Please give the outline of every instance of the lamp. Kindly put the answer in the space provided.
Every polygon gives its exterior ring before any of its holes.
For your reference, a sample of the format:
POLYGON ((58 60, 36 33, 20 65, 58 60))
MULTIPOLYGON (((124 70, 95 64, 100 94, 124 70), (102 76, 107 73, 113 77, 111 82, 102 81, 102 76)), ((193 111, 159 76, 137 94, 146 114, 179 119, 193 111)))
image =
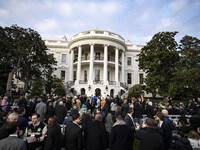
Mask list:
POLYGON ((108 86, 105 87, 106 91, 108 90, 108 86))
POLYGON ((90 92, 91 89, 91 86, 89 84, 88 88, 90 92))

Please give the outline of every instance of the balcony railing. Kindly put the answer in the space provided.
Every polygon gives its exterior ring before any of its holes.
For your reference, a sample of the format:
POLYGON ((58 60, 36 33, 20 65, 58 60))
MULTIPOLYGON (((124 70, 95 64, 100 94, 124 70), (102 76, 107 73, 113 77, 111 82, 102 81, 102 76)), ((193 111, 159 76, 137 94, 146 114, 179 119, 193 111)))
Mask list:
MULTIPOLYGON (((97 61, 103 61, 104 59, 104 57, 94 57, 94 60, 97 61)), ((81 57, 81 61, 91 60, 90 59, 90 57, 81 57)), ((108 58, 108 61, 113 62, 115 62, 115 58, 108 58)), ((74 59, 73 61, 74 63, 78 62, 78 59, 74 59)), ((118 62, 120 66, 122 64, 123 63, 119 60, 118 62)))
POLYGON ((76 59, 73 60, 74 63, 79 61, 76 59))
POLYGON ((108 61, 115 62, 115 58, 108 58, 108 61))
POLYGON ((109 81, 109 85, 116 85, 116 81, 109 81))
POLYGON ((85 61, 86 60, 90 60, 90 57, 82 57, 81 60, 85 61))
POLYGON ((104 57, 95 57, 94 60, 104 60, 104 57))
POLYGON ((103 85, 103 80, 99 80, 98 82, 98 80, 94 80, 93 83, 95 84, 99 84, 103 85))
POLYGON ((79 84, 87 84, 89 82, 84 80, 79 80, 79 84))

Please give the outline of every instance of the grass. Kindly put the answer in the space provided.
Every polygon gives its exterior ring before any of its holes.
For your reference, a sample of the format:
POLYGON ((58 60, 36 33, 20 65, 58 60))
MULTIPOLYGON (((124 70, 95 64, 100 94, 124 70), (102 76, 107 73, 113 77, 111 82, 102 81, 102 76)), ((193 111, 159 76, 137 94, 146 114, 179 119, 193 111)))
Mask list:
POLYGON ((135 138, 134 141, 133 148, 134 150, 138 150, 139 148, 140 141, 139 140, 135 138))

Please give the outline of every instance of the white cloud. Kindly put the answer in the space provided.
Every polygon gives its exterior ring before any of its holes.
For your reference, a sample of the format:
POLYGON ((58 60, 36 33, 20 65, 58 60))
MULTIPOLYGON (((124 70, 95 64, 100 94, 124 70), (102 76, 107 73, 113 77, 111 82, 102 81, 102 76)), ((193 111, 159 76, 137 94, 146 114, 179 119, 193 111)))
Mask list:
POLYGON ((158 26, 158 29, 162 31, 162 30, 166 30, 171 28, 173 24, 173 20, 169 18, 165 18, 161 19, 161 20, 158 26))
POLYGON ((60 27, 59 23, 54 19, 46 19, 42 21, 37 24, 36 27, 37 30, 44 33, 49 33, 47 32, 52 33, 50 32, 55 31, 59 29, 60 27))
POLYGON ((169 4, 169 8, 174 11, 177 12, 179 12, 186 9, 186 7, 187 9, 189 5, 189 1, 187 0, 174 0, 169 4))

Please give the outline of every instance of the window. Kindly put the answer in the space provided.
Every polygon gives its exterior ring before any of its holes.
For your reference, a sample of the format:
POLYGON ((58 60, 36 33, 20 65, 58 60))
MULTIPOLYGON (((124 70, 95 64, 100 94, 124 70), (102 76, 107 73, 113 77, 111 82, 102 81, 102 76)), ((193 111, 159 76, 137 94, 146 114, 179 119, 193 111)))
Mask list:
POLYGON ((132 65, 131 58, 132 57, 127 57, 127 65, 130 66, 132 65))
POLYGON ((66 54, 62 54, 61 63, 66 63, 66 54))
POLYGON ((61 79, 64 83, 65 79, 65 71, 63 69, 61 72, 61 79))
POLYGON ((139 75, 139 83, 142 84, 143 84, 143 74, 141 72, 139 75))
POLYGON ((100 53, 96 53, 95 60, 100 60, 100 53))
POLYGON ((75 70, 73 75, 74 77, 73 78, 74 80, 73 81, 77 80, 76 79, 76 72, 75 70))
POLYGON ((127 76, 127 82, 128 84, 132 84, 132 73, 128 73, 127 76))
POLYGON ((78 55, 75 55, 74 58, 74 62, 77 62, 78 60, 78 55))
POLYGON ((84 82, 87 82, 87 70, 85 70, 84 73, 84 82))
POLYGON ((108 61, 110 61, 110 55, 108 55, 108 61))
POLYGON ((86 53, 85 56, 85 60, 88 60, 88 53, 86 53))
POLYGON ((100 70, 95 70, 95 81, 100 81, 100 70))

